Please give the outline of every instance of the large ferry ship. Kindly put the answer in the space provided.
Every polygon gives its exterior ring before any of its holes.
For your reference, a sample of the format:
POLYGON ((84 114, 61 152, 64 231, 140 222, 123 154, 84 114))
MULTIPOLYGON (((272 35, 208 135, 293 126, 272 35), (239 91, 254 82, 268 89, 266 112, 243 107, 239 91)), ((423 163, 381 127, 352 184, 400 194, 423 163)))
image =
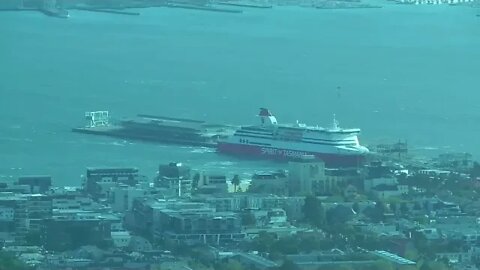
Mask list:
POLYGON ((272 159, 281 159, 285 160, 298 158, 305 155, 313 155, 318 158, 323 160, 328 167, 346 167, 357 166, 361 164, 370 150, 359 144, 358 135, 361 129, 344 129, 339 127, 338 123, 334 116, 333 126, 330 128, 314 127, 299 123, 291 125, 279 125, 274 115, 267 108, 261 108, 259 113, 260 125, 250 126, 242 126, 235 132, 233 136, 219 140, 218 147, 219 152, 239 155, 260 157, 272 159))

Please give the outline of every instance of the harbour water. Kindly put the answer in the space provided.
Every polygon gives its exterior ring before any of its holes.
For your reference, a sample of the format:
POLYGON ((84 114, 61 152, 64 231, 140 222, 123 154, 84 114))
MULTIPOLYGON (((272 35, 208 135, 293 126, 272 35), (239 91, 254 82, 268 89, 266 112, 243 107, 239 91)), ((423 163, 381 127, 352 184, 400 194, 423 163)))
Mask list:
POLYGON ((69 128, 83 124, 83 112, 91 110, 108 110, 117 117, 143 113, 197 118, 235 124, 256 123, 255 113, 259 107, 269 107, 277 116, 280 122, 293 122, 297 119, 312 124, 329 125, 334 112, 343 127, 362 127, 361 139, 367 143, 388 142, 406 138, 413 147, 429 151, 469 151, 478 158, 480 154, 480 93, 480 21, 474 8, 443 6, 410 6, 390 4, 381 9, 328 10, 282 7, 246 10, 241 14, 212 13, 201 11, 153 8, 138 11, 142 16, 125 16, 71 10, 69 19, 50 18, 38 13, 1 12, 0 18, 0 176, 13 177, 23 174, 52 174, 56 184, 76 185, 86 166, 138 166, 146 175, 153 176, 159 163, 179 161, 211 170, 242 171, 265 170, 282 167, 276 163, 248 161, 222 156, 204 149, 132 142, 71 133, 69 128))

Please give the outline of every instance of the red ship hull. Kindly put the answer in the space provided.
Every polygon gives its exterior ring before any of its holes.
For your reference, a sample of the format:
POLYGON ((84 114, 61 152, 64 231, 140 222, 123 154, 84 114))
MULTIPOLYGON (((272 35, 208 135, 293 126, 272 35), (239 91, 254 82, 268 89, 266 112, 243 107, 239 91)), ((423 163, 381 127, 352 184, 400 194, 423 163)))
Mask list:
POLYGON ((361 165, 365 162, 365 155, 346 155, 322 153, 275 148, 260 146, 240 144, 235 144, 223 142, 220 142, 217 148, 218 152, 228 154, 248 157, 286 161, 295 159, 305 155, 314 155, 315 157, 324 161, 327 167, 357 167, 361 165))

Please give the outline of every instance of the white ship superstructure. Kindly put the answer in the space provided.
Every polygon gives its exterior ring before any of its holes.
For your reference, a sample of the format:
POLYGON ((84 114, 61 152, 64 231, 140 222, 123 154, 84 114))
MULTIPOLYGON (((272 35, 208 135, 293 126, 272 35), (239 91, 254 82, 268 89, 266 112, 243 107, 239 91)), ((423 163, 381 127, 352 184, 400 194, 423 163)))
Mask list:
POLYGON ((219 141, 218 148, 219 152, 250 156, 255 156, 278 159, 292 159, 300 157, 304 155, 314 155, 318 158, 324 160, 327 165, 334 166, 353 166, 358 165, 369 151, 359 143, 358 136, 360 129, 346 129, 340 128, 338 123, 334 116, 333 124, 331 128, 316 127, 298 123, 291 125, 279 125, 275 117, 268 109, 261 108, 259 115, 262 124, 254 126, 244 126, 237 130, 234 135, 226 139, 219 141))

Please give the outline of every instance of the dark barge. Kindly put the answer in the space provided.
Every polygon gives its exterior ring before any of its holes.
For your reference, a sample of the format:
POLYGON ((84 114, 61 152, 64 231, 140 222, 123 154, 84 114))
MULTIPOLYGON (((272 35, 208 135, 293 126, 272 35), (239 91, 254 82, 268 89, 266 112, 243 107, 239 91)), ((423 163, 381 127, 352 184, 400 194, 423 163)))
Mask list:
POLYGON ((86 112, 85 117, 88 123, 83 127, 73 128, 72 132, 106 136, 130 140, 137 140, 151 142, 169 143, 196 146, 211 147, 216 148, 218 139, 227 137, 233 134, 235 128, 230 126, 218 124, 211 124, 204 121, 189 119, 159 116, 140 114, 135 117, 123 119, 111 124, 108 111, 97 111, 95 112, 86 112))

